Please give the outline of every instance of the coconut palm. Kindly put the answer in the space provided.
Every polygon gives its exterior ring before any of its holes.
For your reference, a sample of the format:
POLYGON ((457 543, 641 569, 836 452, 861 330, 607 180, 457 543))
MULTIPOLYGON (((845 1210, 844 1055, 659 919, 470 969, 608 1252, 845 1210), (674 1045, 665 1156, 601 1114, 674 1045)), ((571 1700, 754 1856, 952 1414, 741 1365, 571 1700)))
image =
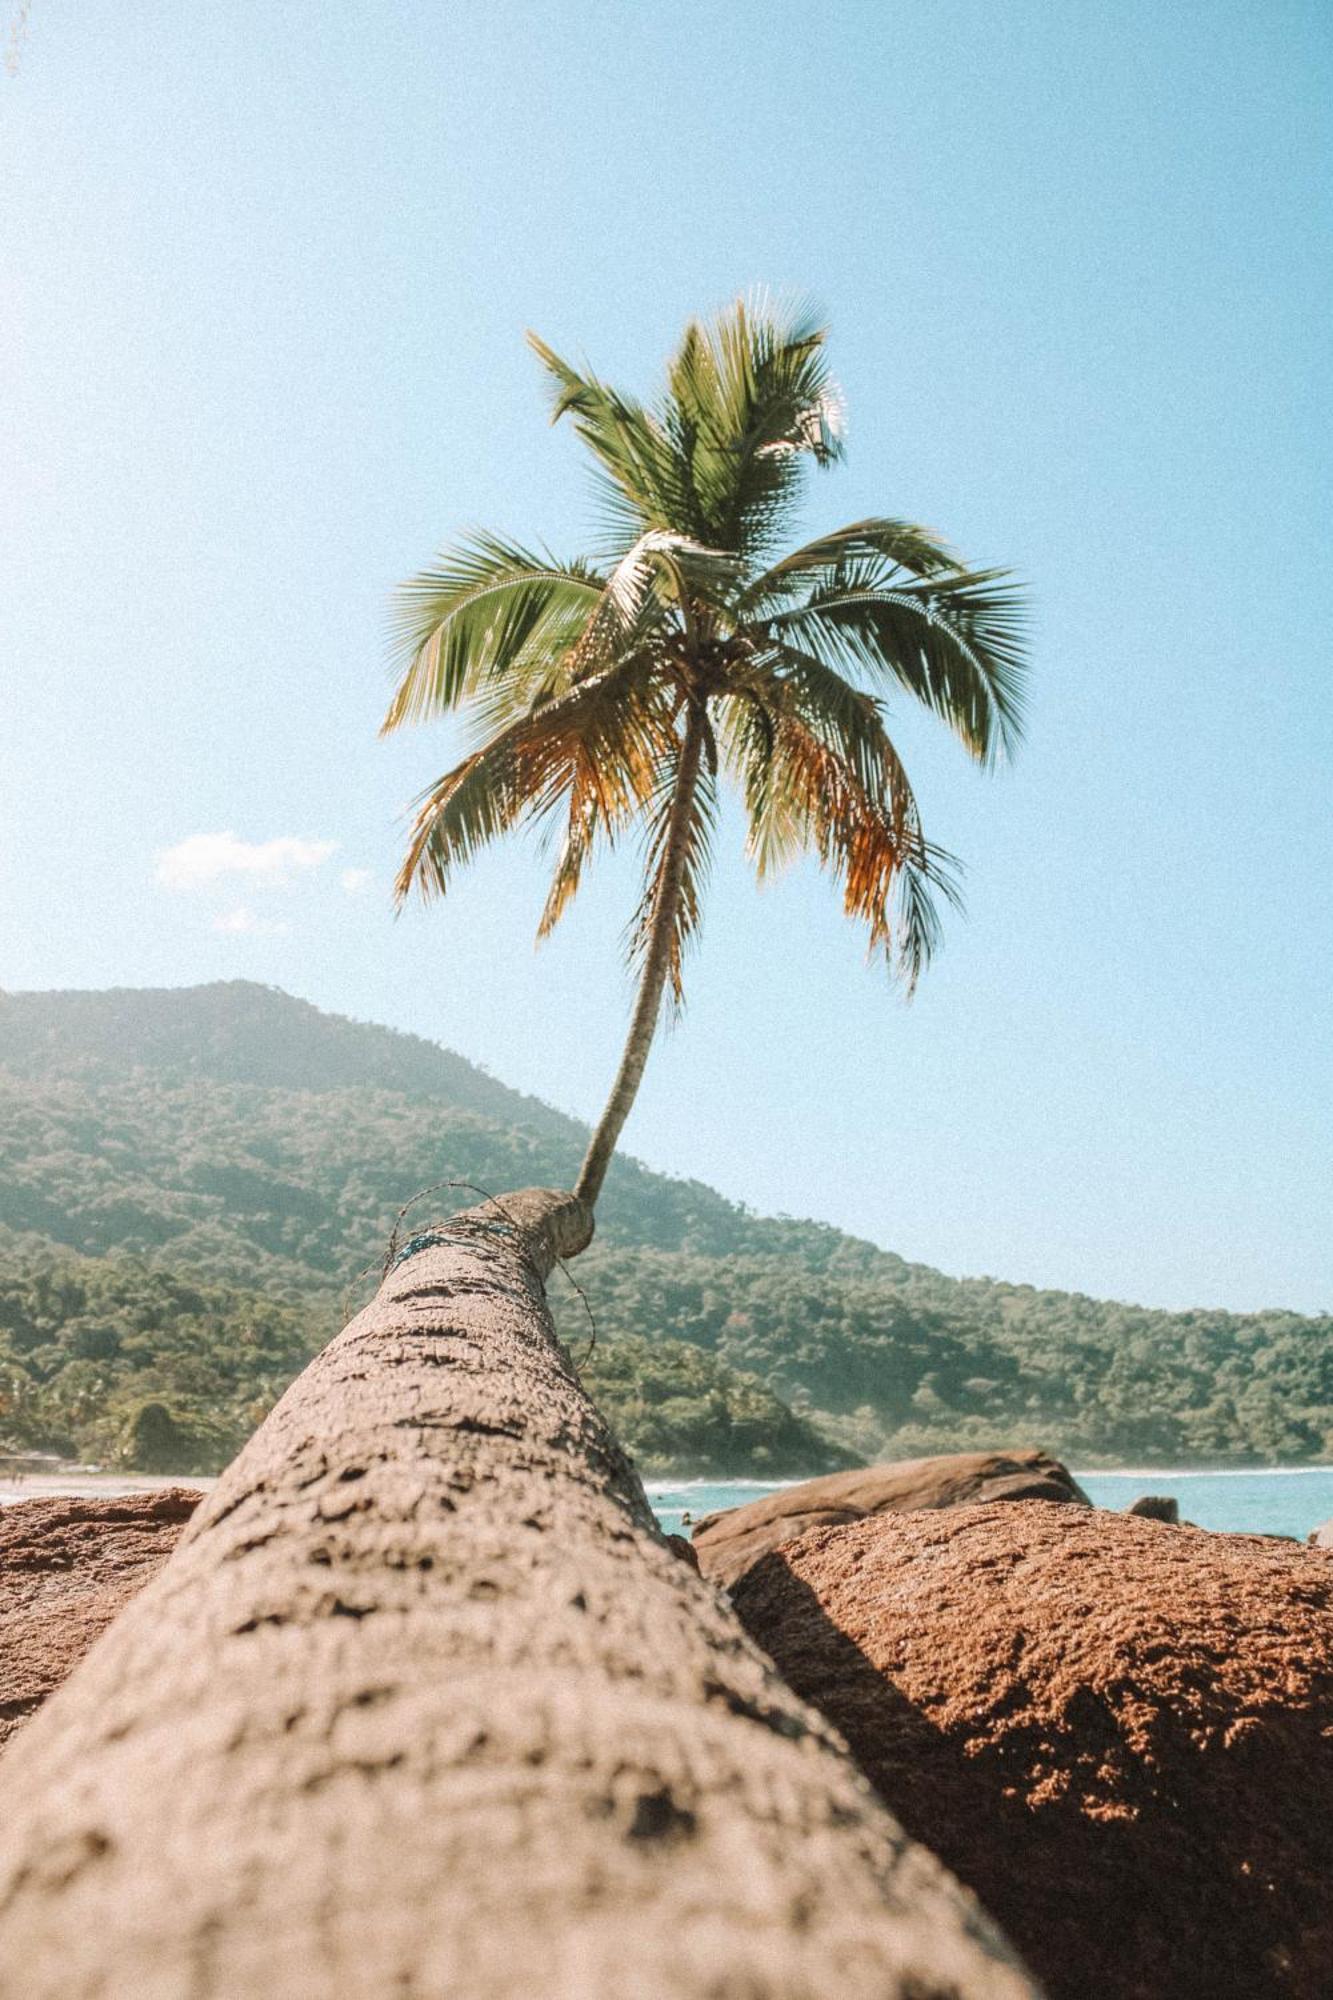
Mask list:
POLYGON ((1019 732, 1025 659, 1018 592, 1002 571, 969 569, 933 534, 902 520, 874 516, 785 550, 808 463, 827 468, 842 455, 841 399, 827 369, 824 328, 806 312, 780 313, 761 300, 739 301, 709 325, 691 322, 669 364, 663 393, 646 405, 571 367, 535 336, 529 338, 551 380, 555 421, 567 416, 594 458, 607 539, 596 560, 563 560, 484 533, 464 542, 402 588, 395 613, 402 674, 383 729, 464 709, 478 726, 478 746, 420 798, 396 893, 444 894, 458 865, 493 838, 530 821, 559 829, 559 852, 539 934, 549 933, 575 895, 591 853, 638 828, 646 834, 644 887, 629 939, 638 988, 621 1063, 575 1190, 592 1207, 637 1091, 666 994, 679 1006, 685 948, 698 929, 723 774, 738 784, 748 822, 748 851, 760 877, 807 851, 841 882, 845 911, 867 927, 870 948, 911 991, 939 941, 938 897, 957 902, 956 863, 926 839, 911 785, 888 728, 890 699, 908 695, 932 710, 983 765, 1011 750, 1019 732))
POLYGON ((661 1541, 639 1479, 575 1379, 552 1326, 543 1280, 590 1239, 593 1203, 698 914, 720 770, 739 778, 760 871, 808 846, 842 879, 847 905, 910 984, 934 944, 931 891, 951 878, 927 843, 884 722, 883 695, 901 686, 936 708, 980 759, 1013 738, 1020 662, 1012 601, 996 578, 966 574, 930 537, 894 521, 865 521, 780 559, 776 550, 805 459, 837 456, 837 411, 816 326, 738 306, 710 331, 688 330, 657 406, 632 404, 540 349, 567 412, 599 460, 613 531, 605 562, 563 564, 487 538, 469 544, 404 593, 405 671, 388 725, 466 705, 481 721, 482 745, 424 797, 398 888, 437 894, 477 845, 525 820, 560 814, 564 835, 544 928, 559 918, 595 845, 647 828, 647 879, 633 939, 641 976, 628 1048, 576 1191, 522 1190, 416 1234, 392 1258, 375 1300, 303 1371, 202 1507, 175 1553, 18 1741, 0 1827, 0 1965, 23 1966, 23 2000, 100 1995, 446 1991, 462 2000, 508 2000, 548 1990, 602 2000, 628 1993, 846 1995, 848 2000, 1035 2000, 1031 1983, 973 1900, 910 1844, 825 1730, 749 1643, 729 1606, 661 1541))

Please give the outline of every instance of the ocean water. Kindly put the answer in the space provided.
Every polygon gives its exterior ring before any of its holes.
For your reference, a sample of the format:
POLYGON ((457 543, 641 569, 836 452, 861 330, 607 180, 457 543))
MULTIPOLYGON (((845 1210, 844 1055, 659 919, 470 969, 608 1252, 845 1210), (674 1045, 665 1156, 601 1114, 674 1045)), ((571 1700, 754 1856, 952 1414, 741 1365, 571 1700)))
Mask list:
MULTIPOLYGON (((1172 1495, 1179 1500, 1182 1519, 1212 1530, 1285 1534, 1304 1539, 1312 1530, 1333 1518, 1333 1467, 1226 1471, 1132 1470, 1075 1474, 1096 1505, 1121 1510, 1144 1494, 1172 1495)), ((682 1520, 687 1513, 695 1523, 711 1511, 737 1506, 781 1489, 777 1483, 699 1482, 648 1482, 648 1496, 661 1525, 669 1532, 690 1532, 682 1520)))
MULTIPOLYGON (((1147 1493, 1176 1496, 1183 1519, 1214 1530, 1261 1532, 1304 1537, 1333 1517, 1333 1466, 1310 1468, 1227 1471, 1132 1470, 1076 1474, 1095 1504, 1118 1510, 1147 1493)), ((686 1514, 695 1522, 710 1512, 743 1504, 797 1482, 660 1482, 647 1482, 648 1496, 661 1525, 668 1531, 689 1533, 686 1514)), ((75 1468, 61 1473, 44 1472, 19 1479, 0 1477, 0 1505, 18 1500, 74 1494, 87 1496, 150 1491, 174 1484, 212 1487, 213 1479, 126 1477, 75 1468)))

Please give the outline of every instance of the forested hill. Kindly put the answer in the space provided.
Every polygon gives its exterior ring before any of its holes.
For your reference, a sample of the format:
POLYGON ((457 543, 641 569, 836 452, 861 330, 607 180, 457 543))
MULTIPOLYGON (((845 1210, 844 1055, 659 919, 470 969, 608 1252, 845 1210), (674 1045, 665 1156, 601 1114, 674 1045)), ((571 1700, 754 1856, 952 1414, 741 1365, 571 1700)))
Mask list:
MULTIPOLYGON (((100 1099, 107 1090, 145 1088, 180 1106, 201 1107, 204 1085, 332 1098, 352 1091, 359 1106, 395 1100, 434 1106, 442 1149, 456 1136, 472 1141, 472 1152, 442 1151, 422 1181, 390 1167, 396 1205, 445 1171, 493 1186, 571 1185, 589 1135, 584 1125, 535 1098, 513 1091, 460 1056, 414 1035, 334 1016, 274 988, 238 981, 191 988, 0 994, 0 1075, 41 1087, 78 1086, 78 1092, 100 1099)), ((624 1158, 615 1160, 597 1214, 604 1240, 709 1254, 799 1252, 804 1262, 904 1275, 904 1261, 823 1225, 755 1217, 706 1186, 657 1175, 624 1158)), ((311 1121, 321 1126, 329 1105, 310 1106, 311 1121)), ((258 1102, 210 1091, 213 1102, 258 1102)))
POLYGON ((374 1088, 415 1096, 443 1097, 454 1108, 567 1136, 576 1130, 572 1121, 533 1098, 514 1092, 459 1056, 419 1037, 326 1014, 307 1002, 254 982, 236 981, 183 989, 122 989, 0 995, 0 1064, 14 1076, 37 1080, 64 1078, 117 1081, 140 1069, 180 1084, 195 1080, 321 1092, 350 1088, 374 1088))
MULTIPOLYGON (((380 1259, 400 1203, 432 1182, 465 1181, 488 1190, 571 1182, 586 1135, 581 1125, 424 1040, 328 1016, 273 989, 242 982, 172 991, 0 995, 0 1264, 0 1436, 58 1435, 105 1453, 138 1429, 173 1420, 218 1456, 259 1415, 308 1350, 338 1325, 357 1274, 380 1259)), ((792 1472, 818 1469, 845 1447, 869 1456, 976 1443, 1039 1442, 1082 1461, 1237 1462, 1324 1457, 1333 1447, 1333 1322, 1287 1314, 1164 1313, 987 1280, 954 1280, 818 1224, 756 1217, 709 1189, 618 1161, 599 1208, 599 1240, 576 1267, 597 1323, 594 1387, 650 1468, 792 1472)), ((557 1276, 551 1289, 565 1335, 578 1351, 588 1334, 584 1307, 557 1276)), ((441 1188, 417 1211, 425 1216, 473 1198, 441 1188)))

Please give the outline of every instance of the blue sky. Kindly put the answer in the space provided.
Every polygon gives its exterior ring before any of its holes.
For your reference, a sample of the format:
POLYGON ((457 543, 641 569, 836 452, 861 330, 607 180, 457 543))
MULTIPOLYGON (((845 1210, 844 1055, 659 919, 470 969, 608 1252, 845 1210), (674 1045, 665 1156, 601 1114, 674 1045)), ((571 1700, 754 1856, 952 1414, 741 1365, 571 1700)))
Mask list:
POLYGON ((573 438, 549 427, 524 328, 646 390, 684 320, 757 281, 819 296, 849 409, 848 463, 811 486, 811 528, 874 511, 915 517, 1030 580, 1037 611, 1030 741, 1012 771, 984 778, 918 717, 900 727, 932 836, 965 857, 969 913, 910 1008, 884 985, 813 871, 756 893, 728 824, 684 1022, 659 1048, 626 1138, 632 1152, 766 1209, 818 1215, 939 1267, 1168 1305, 1333 1306, 1330 751, 1329 359, 1333 15, 1301 0, 1205 5, 773 0, 292 6, 35 1, 17 76, 0 76, 4 365, 0 388, 0 987, 175 984, 242 975, 445 1041, 520 1087, 590 1117, 613 1072, 628 1002, 618 943, 634 895, 629 855, 602 874, 555 942, 533 953, 543 868, 522 845, 488 857, 445 908, 392 920, 387 899, 407 800, 451 758, 447 730, 375 740, 386 696, 384 606, 391 584, 472 523, 578 550, 593 520, 573 438))

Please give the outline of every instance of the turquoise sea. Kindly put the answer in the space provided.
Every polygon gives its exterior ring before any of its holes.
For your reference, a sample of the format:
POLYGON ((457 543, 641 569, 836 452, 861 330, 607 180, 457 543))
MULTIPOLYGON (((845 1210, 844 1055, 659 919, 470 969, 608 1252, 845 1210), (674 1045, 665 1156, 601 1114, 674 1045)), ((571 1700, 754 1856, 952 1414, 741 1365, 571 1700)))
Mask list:
MULTIPOLYGON (((1173 1495, 1179 1500, 1182 1519, 1209 1529, 1287 1534, 1303 1539, 1314 1529, 1333 1518, 1333 1467, 1228 1471, 1132 1470, 1075 1474, 1096 1505, 1122 1510, 1143 1494, 1173 1495)), ((666 1530, 679 1532, 686 1512, 696 1521, 709 1512, 738 1505, 779 1490, 778 1484, 702 1481, 681 1483, 649 1482, 647 1490, 658 1519, 666 1530)))
MULTIPOLYGON (((1287 1534, 1303 1539, 1315 1528, 1333 1518, 1333 1465, 1313 1468, 1224 1471, 1127 1470, 1076 1474, 1081 1484, 1097 1505, 1122 1510, 1142 1494, 1170 1494, 1179 1500, 1182 1518, 1209 1529, 1287 1534)), ((696 1522, 707 1513, 765 1496, 793 1481, 768 1483, 648 1481, 646 1490, 661 1525, 669 1531, 680 1531, 686 1513, 696 1522)), ((42 1472, 23 1479, 0 1477, 0 1503, 63 1494, 95 1495, 132 1491, 149 1491, 175 1483, 211 1487, 213 1480, 117 1476, 73 1467, 56 1473, 42 1472)))

